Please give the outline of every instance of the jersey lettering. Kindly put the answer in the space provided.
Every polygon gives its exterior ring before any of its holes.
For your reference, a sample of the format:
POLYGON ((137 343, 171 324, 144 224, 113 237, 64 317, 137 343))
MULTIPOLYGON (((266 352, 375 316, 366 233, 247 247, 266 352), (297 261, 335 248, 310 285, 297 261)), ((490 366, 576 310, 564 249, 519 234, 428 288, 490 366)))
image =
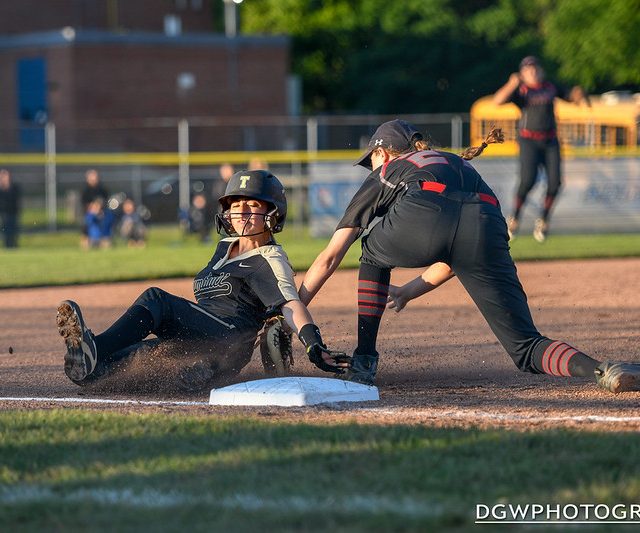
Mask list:
POLYGON ((437 152, 430 150, 426 151, 414 152, 403 158, 405 159, 413 164, 418 168, 423 168, 430 165, 437 164, 442 164, 447 165, 449 164, 448 160, 437 152))
POLYGON ((194 280, 194 293, 198 296, 217 297, 230 295, 232 291, 232 286, 230 282, 226 281, 231 274, 224 272, 214 276, 210 272, 206 277, 194 280))

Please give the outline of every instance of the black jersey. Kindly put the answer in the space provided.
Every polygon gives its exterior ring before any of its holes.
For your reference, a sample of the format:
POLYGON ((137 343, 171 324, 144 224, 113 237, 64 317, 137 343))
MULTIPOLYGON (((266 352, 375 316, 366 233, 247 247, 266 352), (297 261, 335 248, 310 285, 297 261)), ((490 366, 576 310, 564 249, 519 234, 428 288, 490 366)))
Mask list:
POLYGON ((228 318, 234 324, 240 327, 261 328, 270 308, 277 308, 288 301, 300 299, 294 281, 294 275, 286 254, 280 245, 273 243, 255 249, 230 259, 229 254, 238 237, 230 237, 220 241, 213 256, 206 267, 195 276, 193 285, 195 297, 199 305, 216 316, 228 318))
POLYGON ((402 155, 372 172, 365 180, 349 204, 337 228, 356 227, 366 229, 374 218, 384 216, 392 205, 403 197, 406 192, 414 187, 418 188, 421 182, 427 181, 436 182, 446 185, 448 191, 477 192, 496 196, 469 162, 454 154, 435 150, 425 150, 402 155))
POLYGON ((521 83, 509 97, 508 101, 512 102, 521 109, 521 117, 519 123, 519 131, 526 136, 528 132, 533 132, 550 133, 555 134, 556 124, 554 113, 554 99, 557 97, 567 100, 569 98, 567 90, 563 87, 547 81, 534 88, 521 83))

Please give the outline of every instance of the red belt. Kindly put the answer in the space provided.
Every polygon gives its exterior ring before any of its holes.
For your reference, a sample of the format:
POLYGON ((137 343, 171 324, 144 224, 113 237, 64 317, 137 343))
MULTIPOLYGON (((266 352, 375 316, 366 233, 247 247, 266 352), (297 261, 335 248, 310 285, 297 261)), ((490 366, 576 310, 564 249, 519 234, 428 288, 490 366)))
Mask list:
MULTIPOLYGON (((443 193, 447 187, 446 185, 438 182, 426 181, 421 182, 421 189, 423 190, 435 192, 439 193, 443 193)), ((489 194, 483 193, 477 193, 480 200, 491 204, 497 207, 499 204, 497 198, 489 194)))
POLYGON ((524 129, 520 129, 519 132, 520 137, 529 139, 538 140, 548 140, 557 138, 557 133, 555 129, 548 131, 536 131, 524 129))

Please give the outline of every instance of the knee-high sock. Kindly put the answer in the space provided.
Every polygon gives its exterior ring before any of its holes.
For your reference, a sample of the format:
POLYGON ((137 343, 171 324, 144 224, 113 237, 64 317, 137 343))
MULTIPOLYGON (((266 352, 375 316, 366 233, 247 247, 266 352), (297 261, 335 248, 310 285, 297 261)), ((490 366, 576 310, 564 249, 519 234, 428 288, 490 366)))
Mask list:
POLYGON ((534 355, 534 366, 546 374, 569 377, 593 377, 595 368, 600 364, 600 362, 579 351, 563 341, 553 341, 542 350, 538 350, 534 355))
POLYGON ((107 356, 127 347, 139 342, 148 336, 153 326, 153 316, 146 308, 140 305, 133 305, 112 325, 104 332, 95 337, 96 348, 99 356, 107 356))
POLYGON ((372 355, 376 354, 377 337, 381 318, 385 310, 387 299, 390 277, 390 269, 385 269, 368 264, 361 263, 359 272, 358 287, 358 345, 355 352, 364 355, 372 355))
POLYGON ((555 201, 555 196, 547 195, 544 200, 543 208, 541 212, 541 217, 545 222, 549 220, 550 213, 555 201))
POLYGON ((512 216, 513 216, 515 220, 519 220, 520 216, 521 210, 524 204, 524 199, 518 196, 516 196, 514 200, 514 204, 512 216))

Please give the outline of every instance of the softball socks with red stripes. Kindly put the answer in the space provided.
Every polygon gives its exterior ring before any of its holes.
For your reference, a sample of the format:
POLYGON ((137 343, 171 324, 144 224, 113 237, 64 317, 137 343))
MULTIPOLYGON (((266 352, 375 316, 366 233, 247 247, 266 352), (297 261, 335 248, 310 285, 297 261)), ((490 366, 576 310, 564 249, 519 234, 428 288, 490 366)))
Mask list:
POLYGON ((355 353, 371 355, 376 354, 376 346, 380 322, 386 306, 390 279, 390 269, 382 268, 361 262, 359 271, 358 286, 358 344, 355 353))
POLYGON ((570 345, 562 341, 550 341, 541 345, 534 355, 534 366, 542 373, 556 376, 571 377, 593 377, 596 367, 601 363, 579 351, 570 345))
POLYGON ((547 194, 545 197, 542 210, 540 216, 545 222, 548 222, 551 211, 555 202, 556 197, 555 195, 547 194))

